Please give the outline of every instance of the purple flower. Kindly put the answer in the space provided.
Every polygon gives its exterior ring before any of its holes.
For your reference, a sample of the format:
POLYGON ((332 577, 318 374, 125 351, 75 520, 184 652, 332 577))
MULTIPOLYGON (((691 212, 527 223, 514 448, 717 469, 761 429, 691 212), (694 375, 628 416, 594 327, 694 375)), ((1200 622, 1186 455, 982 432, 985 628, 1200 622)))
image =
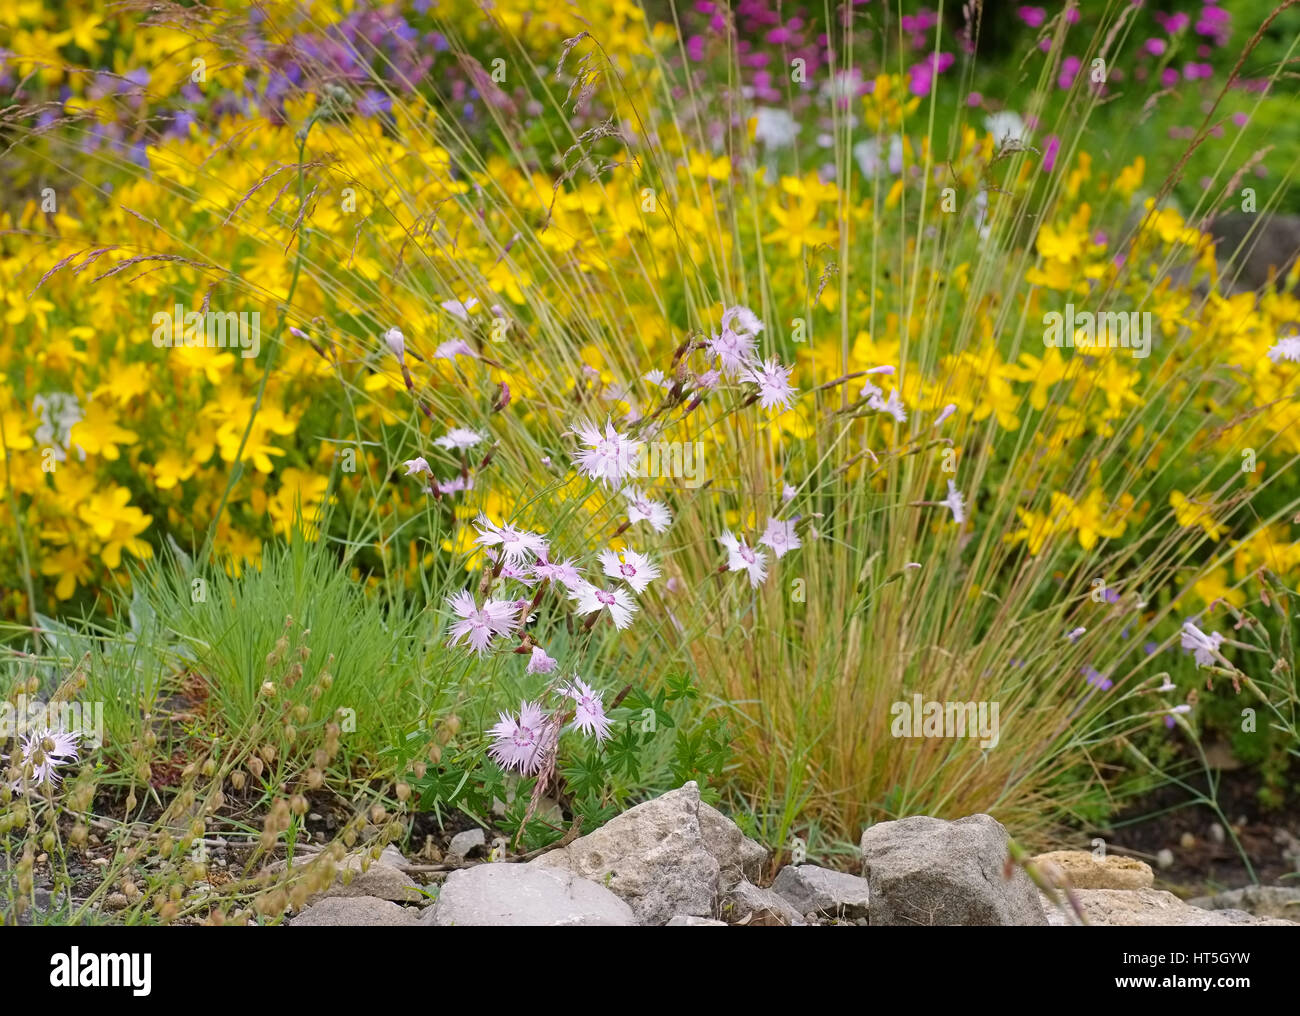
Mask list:
POLYGON ((1042 166, 1045 172, 1051 172, 1054 170, 1060 147, 1060 138, 1054 134, 1048 137, 1045 142, 1042 166))
POLYGON ((1017 13, 1021 20, 1028 26, 1035 29, 1044 23, 1046 16, 1046 12, 1044 8, 1038 7, 1022 6, 1017 9, 1017 13))
POLYGON ((1086 678, 1088 685, 1098 688, 1103 691, 1109 690, 1114 683, 1102 673, 1090 666, 1083 668, 1081 672, 1086 678))

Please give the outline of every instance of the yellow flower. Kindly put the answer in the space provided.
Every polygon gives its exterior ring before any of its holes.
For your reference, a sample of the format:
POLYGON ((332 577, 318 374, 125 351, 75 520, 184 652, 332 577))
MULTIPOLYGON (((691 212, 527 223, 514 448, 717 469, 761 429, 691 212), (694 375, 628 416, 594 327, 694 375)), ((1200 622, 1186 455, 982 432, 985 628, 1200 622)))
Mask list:
POLYGON ((1211 514, 1212 506, 1191 501, 1180 491, 1174 490, 1169 499, 1179 526, 1185 529, 1198 524, 1210 539, 1217 542, 1225 531, 1226 527, 1214 521, 1211 514))
POLYGON ((121 456, 117 446, 135 444, 139 438, 137 434, 118 425, 116 412, 98 401, 92 401, 87 405, 85 417, 71 427, 70 438, 71 444, 80 448, 88 455, 100 455, 109 460, 116 460, 121 456))

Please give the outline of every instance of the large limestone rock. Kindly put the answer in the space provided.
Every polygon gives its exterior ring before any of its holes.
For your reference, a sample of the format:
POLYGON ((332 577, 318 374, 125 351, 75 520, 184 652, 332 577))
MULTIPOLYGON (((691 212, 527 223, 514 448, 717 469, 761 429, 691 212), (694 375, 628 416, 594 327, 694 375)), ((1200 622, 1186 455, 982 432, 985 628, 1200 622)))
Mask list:
POLYGON ((1043 925, 1047 922, 1035 887, 1021 868, 1014 868, 1010 880, 1002 876, 1008 854, 1006 830, 993 817, 981 813, 951 822, 922 815, 878 824, 865 830, 861 843, 865 874, 870 890, 869 922, 873 925, 1043 925))
POLYGON ((1152 887, 1154 880, 1152 869, 1144 862, 1131 858, 1115 855, 1097 858, 1090 852, 1079 850, 1058 850, 1035 856, 1032 862, 1044 871, 1051 866, 1065 876, 1072 887, 1082 889, 1135 889, 1152 887))
MULTIPOLYGON (((1182 901, 1169 892, 1145 888, 1133 890, 1103 889, 1078 889, 1074 894, 1079 901, 1088 923, 1093 926, 1140 926, 1144 927, 1258 925, 1294 926, 1292 922, 1271 918, 1256 917, 1239 910, 1205 910, 1182 901)), ((1072 913, 1068 914, 1044 902, 1049 923, 1054 926, 1078 924, 1072 913)))
POLYGON ((761 847, 746 839, 734 824, 701 801, 697 784, 693 781, 658 798, 638 805, 564 848, 546 853, 529 865, 567 871, 607 887, 630 906, 640 924, 663 925, 676 915, 712 917, 717 913, 720 894, 762 866, 761 847))
POLYGON ((419 924, 438 926, 480 925, 493 926, 630 926, 636 924, 631 908, 601 885, 565 871, 512 863, 485 863, 451 873, 442 887, 436 904, 421 916, 419 924))

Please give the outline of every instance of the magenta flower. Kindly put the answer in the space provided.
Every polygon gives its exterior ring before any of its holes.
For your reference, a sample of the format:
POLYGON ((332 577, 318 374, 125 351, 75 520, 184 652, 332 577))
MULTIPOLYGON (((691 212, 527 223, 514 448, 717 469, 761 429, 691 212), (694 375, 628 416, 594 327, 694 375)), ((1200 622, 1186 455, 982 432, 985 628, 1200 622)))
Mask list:
POLYGON ((728 554, 727 569, 731 571, 744 571, 748 573, 751 586, 757 588, 765 579, 767 566, 765 552, 747 546, 743 538, 738 538, 728 529, 718 539, 728 554))
POLYGON ((643 442, 635 440, 615 430, 609 420, 603 434, 594 424, 584 421, 575 428, 574 432, 586 447, 575 457, 574 464, 584 475, 607 484, 619 482, 636 474, 638 454, 643 442))
POLYGON ((660 569, 650 558, 633 550, 627 549, 620 554, 612 550, 602 550, 599 556, 604 573, 611 578, 622 579, 638 594, 643 593, 653 579, 660 576, 660 569))
POLYGON ((448 598, 449 605, 459 618, 451 627, 449 646, 456 646, 463 638, 477 654, 482 655, 496 636, 510 633, 518 624, 514 602, 491 599, 486 600, 482 608, 478 608, 473 595, 466 590, 448 598))
POLYGON ((573 728, 585 734, 594 735, 598 742, 602 742, 610 737, 610 722, 604 711, 601 694, 593 689, 580 679, 575 678, 573 684, 563 690, 563 694, 571 698, 577 703, 573 728))
POLYGON ((1146 40, 1143 45, 1143 49, 1149 54, 1157 57, 1163 54, 1167 47, 1165 40, 1153 37, 1146 40))
POLYGON ((523 701, 518 718, 505 712, 499 714, 501 720, 488 732, 493 741, 487 752, 505 770, 517 769, 522 775, 532 775, 538 771, 544 758, 544 741, 546 737, 547 716, 538 703, 523 701))
POLYGON ((1017 9, 1017 13, 1021 20, 1028 26, 1032 28, 1040 27, 1044 23, 1046 16, 1046 10, 1040 7, 1022 6, 1017 9))
POLYGON ((1042 163, 1042 167, 1046 173, 1054 170, 1060 147, 1060 139, 1056 134, 1048 136, 1044 144, 1044 150, 1042 163))
POLYGON ((1072 86, 1082 63, 1076 56, 1070 55, 1063 60, 1057 83, 1060 89, 1067 90, 1072 86))

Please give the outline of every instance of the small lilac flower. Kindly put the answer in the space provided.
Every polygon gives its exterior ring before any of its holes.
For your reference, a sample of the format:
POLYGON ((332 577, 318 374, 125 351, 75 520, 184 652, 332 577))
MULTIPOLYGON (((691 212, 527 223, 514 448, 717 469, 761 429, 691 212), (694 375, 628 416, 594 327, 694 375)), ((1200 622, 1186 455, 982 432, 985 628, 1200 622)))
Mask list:
POLYGON ((744 571, 748 573, 751 585, 755 588, 762 583, 766 576, 766 556, 764 552, 747 546, 743 538, 737 538, 727 529, 718 539, 728 554, 728 571, 744 571))
POLYGON ((452 610, 460 618, 451 628, 449 646, 455 646, 464 638, 475 652, 480 655, 484 653, 495 636, 508 633, 517 627, 516 610, 513 601, 487 599, 479 609, 472 594, 467 590, 447 598, 452 610))
POLYGON ((638 466, 637 456, 644 442, 635 440, 615 430, 609 420, 603 434, 594 424, 584 421, 577 426, 574 432, 587 447, 578 453, 574 461, 578 469, 591 479, 607 484, 620 482, 636 474, 638 466))
POLYGON ((957 412, 957 406, 951 403, 946 405, 940 413, 935 419, 933 423, 933 427, 937 428, 949 418, 957 412))
POLYGON ((500 713, 500 721, 488 732, 494 743, 488 749, 490 757, 506 770, 517 769, 522 775, 532 775, 540 769, 543 760, 547 721, 546 714, 537 703, 525 701, 521 706, 518 718, 508 713, 500 713))
POLYGON ((551 657, 539 646, 533 646, 529 662, 526 669, 526 674, 545 674, 553 672, 558 665, 557 661, 551 657))
POLYGON ((533 575, 539 579, 545 579, 564 586, 571 591, 580 587, 584 582, 572 559, 568 559, 558 562, 551 562, 543 556, 539 558, 533 566, 533 575))
POLYGON ((780 520, 770 516, 764 533, 757 542, 770 548, 778 559, 782 557, 787 553, 802 546, 801 541, 795 530, 795 520, 780 520))
POLYGON ((464 322, 468 322, 468 315, 478 304, 478 300, 472 297, 464 302, 456 300, 450 300, 442 302, 440 306, 449 313, 458 318, 464 322))
POLYGON ((417 475, 421 473, 427 473, 431 475, 431 470, 427 461, 422 457, 417 457, 413 459, 404 461, 403 464, 406 468, 405 476, 417 475))
POLYGON ((1113 682, 1103 674, 1092 667, 1089 666, 1082 669, 1081 673, 1086 677, 1088 685, 1098 688, 1103 691, 1109 690, 1113 686, 1113 682))
POLYGON ((499 547, 504 561, 508 564, 516 566, 526 563, 529 555, 540 558, 545 556, 549 547, 546 538, 536 533, 519 529, 508 524, 499 526, 494 523, 484 514, 480 513, 473 524, 480 534, 474 542, 483 547, 499 547))
POLYGON ((594 735, 598 743, 602 742, 610 737, 610 722, 604 711, 601 694, 593 689, 580 679, 575 678, 573 683, 562 692, 577 703, 573 728, 585 734, 594 735))
POLYGON ((1281 337, 1267 352, 1269 358, 1274 364, 1284 361, 1300 363, 1300 335, 1281 337))
POLYGON ((647 498, 642 491, 634 487, 626 487, 622 493, 628 504, 628 522, 633 525, 641 521, 648 521, 656 533, 664 533, 671 524, 672 518, 670 510, 661 503, 647 498))
POLYGON ((1088 630, 1084 627, 1077 627, 1067 634, 1067 638, 1071 643, 1075 643, 1088 630))
POLYGON ((10 783, 10 788, 16 791, 21 789, 25 779, 32 790, 44 784, 51 788, 57 787, 61 779, 57 769, 78 759, 79 740, 82 735, 79 731, 62 731, 49 728, 38 728, 23 736, 20 744, 21 758, 15 761, 22 774, 20 778, 10 783))
POLYGON ((578 588, 570 593, 569 597, 577 602, 576 612, 583 616, 607 610, 616 628, 622 630, 630 626, 633 616, 639 608, 627 591, 621 588, 603 589, 589 582, 583 582, 578 588))
POLYGON ((963 495, 957 488, 953 480, 948 480, 948 498, 938 503, 942 506, 946 507, 951 511, 954 522, 959 525, 964 524, 967 518, 966 508, 963 495))
POLYGON ((659 577, 660 569, 649 557, 629 549, 619 553, 609 549, 601 551, 599 557, 604 573, 611 578, 622 579, 638 594, 643 593, 653 579, 659 577))
POLYGON ((383 338, 388 347, 399 361, 404 360, 405 344, 404 336, 400 329, 394 327, 389 329, 384 333, 383 338))
POLYGON ((434 351, 433 358, 454 360, 456 356, 467 356, 476 359, 478 354, 462 339, 454 339, 442 342, 434 351))
POLYGON ((742 379, 750 381, 759 386, 759 404, 764 409, 772 409, 778 407, 788 409, 797 391, 790 385, 790 378, 793 368, 784 367, 775 359, 764 360, 761 367, 747 368, 742 372, 742 379))
POLYGON ((463 450, 474 446, 483 440, 483 435, 475 431, 463 428, 454 428, 441 437, 435 439, 434 444, 439 447, 450 450, 463 450))
POLYGON ((1180 640, 1182 648, 1193 651, 1198 667, 1208 666, 1214 663, 1219 647, 1223 641, 1223 636, 1217 632, 1207 634, 1201 630, 1191 621, 1184 621, 1180 640))

